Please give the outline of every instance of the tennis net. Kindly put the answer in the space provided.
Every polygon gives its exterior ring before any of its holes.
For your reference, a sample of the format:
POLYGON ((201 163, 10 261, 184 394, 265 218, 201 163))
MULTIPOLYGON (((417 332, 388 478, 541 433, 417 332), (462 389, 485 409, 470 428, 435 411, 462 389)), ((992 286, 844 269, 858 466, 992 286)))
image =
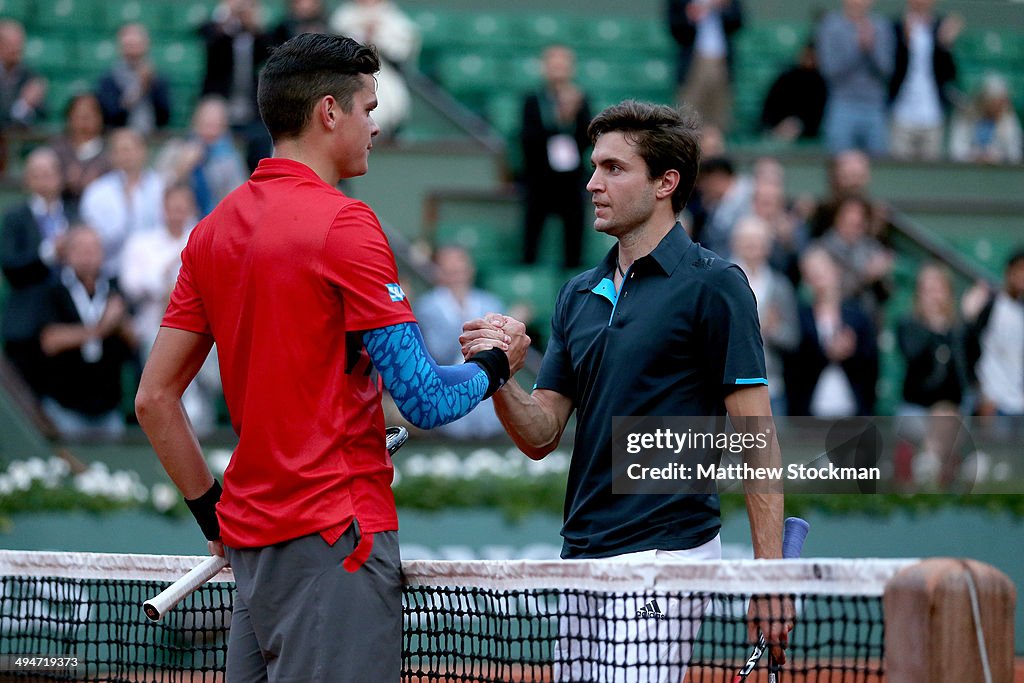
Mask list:
MULTIPOLYGON (((797 623, 788 650, 787 681, 884 681, 884 617, 881 600, 886 583, 911 560, 796 560, 771 562, 649 563, 594 561, 405 562, 403 681, 451 681, 654 680, 663 673, 680 681, 678 662, 689 659, 688 681, 730 681, 752 652, 745 617, 751 594, 793 596, 797 623)), ((0 551, 0 679, 99 681, 221 681, 223 674, 233 589, 230 570, 225 570, 155 624, 146 619, 140 605, 201 561, 198 557, 0 551)))

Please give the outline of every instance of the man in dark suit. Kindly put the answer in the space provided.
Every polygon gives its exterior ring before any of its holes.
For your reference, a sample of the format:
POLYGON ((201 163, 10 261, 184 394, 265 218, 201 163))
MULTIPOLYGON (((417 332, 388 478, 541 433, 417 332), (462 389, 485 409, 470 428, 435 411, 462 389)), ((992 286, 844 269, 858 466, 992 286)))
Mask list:
POLYGON ((100 101, 105 125, 109 128, 130 127, 145 135, 169 124, 171 112, 170 89, 166 79, 157 72, 149 57, 150 41, 147 29, 141 24, 133 23, 122 26, 117 35, 121 58, 100 79, 97 86, 97 96, 100 101))
POLYGON ((198 32, 205 44, 206 67, 201 90, 202 96, 214 94, 225 98, 228 103, 230 123, 233 131, 245 139, 247 163, 253 171, 259 160, 270 156, 272 152, 271 141, 260 118, 256 101, 258 72, 270 53, 272 40, 260 23, 259 6, 255 0, 230 0, 219 5, 210 20, 199 27, 198 32))
POLYGON ((677 100, 695 108, 707 124, 711 124, 726 132, 731 122, 732 100, 731 96, 732 36, 742 25, 742 7, 739 0, 667 0, 669 28, 678 46, 677 81, 679 85, 677 100))
POLYGON ((9 288, 0 322, 5 353, 38 396, 42 388, 40 370, 42 358, 38 340, 42 324, 40 316, 53 272, 60 264, 65 234, 75 217, 61 199, 62 179, 58 157, 50 148, 37 148, 27 157, 24 173, 25 184, 28 195, 25 201, 11 208, 3 218, 3 227, 0 233, 0 266, 9 288))
POLYGON ((580 265, 584 225, 583 195, 585 162, 584 153, 589 146, 587 130, 590 120, 590 110, 586 95, 573 82, 575 71, 575 54, 567 46, 553 45, 546 49, 543 56, 544 86, 539 90, 527 95, 524 101, 520 134, 524 160, 525 214, 524 263, 535 263, 545 221, 550 214, 560 215, 564 230, 564 264, 567 269, 574 269, 580 265))

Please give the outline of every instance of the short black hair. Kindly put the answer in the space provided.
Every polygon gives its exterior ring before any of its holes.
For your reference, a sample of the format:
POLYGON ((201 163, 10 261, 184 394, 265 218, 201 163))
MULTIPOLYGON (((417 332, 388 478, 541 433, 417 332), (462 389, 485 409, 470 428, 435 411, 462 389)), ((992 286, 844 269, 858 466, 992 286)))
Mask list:
POLYGON ((1005 270, 1008 271, 1024 261, 1024 246, 1020 246, 1012 253, 1007 261, 1005 270))
POLYGON ((722 156, 715 156, 707 159, 703 160, 700 171, 701 175, 709 175, 717 173, 721 173, 730 176, 735 176, 735 167, 732 161, 728 157, 722 156))
POLYGON ((315 103, 328 94, 333 96, 346 114, 351 111, 354 94, 362 87, 360 75, 374 75, 380 68, 380 59, 375 49, 347 37, 312 33, 305 33, 292 38, 275 49, 260 72, 257 97, 260 115, 274 141, 298 136, 310 120, 315 103))
POLYGON ((607 108, 595 117, 588 128, 588 135, 593 143, 602 135, 609 132, 622 132, 630 143, 634 145, 648 167, 648 177, 652 180, 673 169, 680 173, 680 181, 672 197, 673 211, 677 213, 682 210, 692 191, 700 165, 700 133, 698 119, 690 110, 632 100, 627 100, 607 108))

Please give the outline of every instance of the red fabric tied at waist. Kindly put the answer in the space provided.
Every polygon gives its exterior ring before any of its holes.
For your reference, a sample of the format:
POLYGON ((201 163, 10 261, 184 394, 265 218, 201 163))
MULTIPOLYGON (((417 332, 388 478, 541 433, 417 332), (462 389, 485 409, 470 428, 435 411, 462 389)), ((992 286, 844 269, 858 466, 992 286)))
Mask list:
POLYGON ((350 555, 344 559, 342 565, 345 570, 351 573, 358 571, 368 559, 372 552, 374 535, 373 533, 362 533, 356 546, 350 555))

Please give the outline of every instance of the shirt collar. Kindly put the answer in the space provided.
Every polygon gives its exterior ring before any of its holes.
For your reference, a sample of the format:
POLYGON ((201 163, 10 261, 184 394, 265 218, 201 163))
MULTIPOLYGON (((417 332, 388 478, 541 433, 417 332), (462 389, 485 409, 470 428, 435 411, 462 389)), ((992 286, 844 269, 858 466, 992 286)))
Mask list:
MULTIPOLYGON (((694 243, 680 223, 675 224, 650 254, 637 260, 640 262, 649 262, 667 276, 672 274, 687 252, 694 243)), ((617 244, 610 249, 601 262, 580 285, 576 291, 585 291, 592 290, 604 278, 616 268, 616 259, 618 252, 617 244)))
POLYGON ((32 194, 29 199, 29 206, 33 214, 37 216, 46 216, 51 214, 51 210, 57 214, 63 213, 63 203, 59 198, 52 203, 48 203, 43 197, 37 194, 32 194))
POLYGON ((280 158, 266 158, 259 161, 258 166, 250 178, 254 181, 262 181, 285 177, 299 177, 317 182, 326 186, 331 187, 308 166, 301 162, 292 159, 280 158))

